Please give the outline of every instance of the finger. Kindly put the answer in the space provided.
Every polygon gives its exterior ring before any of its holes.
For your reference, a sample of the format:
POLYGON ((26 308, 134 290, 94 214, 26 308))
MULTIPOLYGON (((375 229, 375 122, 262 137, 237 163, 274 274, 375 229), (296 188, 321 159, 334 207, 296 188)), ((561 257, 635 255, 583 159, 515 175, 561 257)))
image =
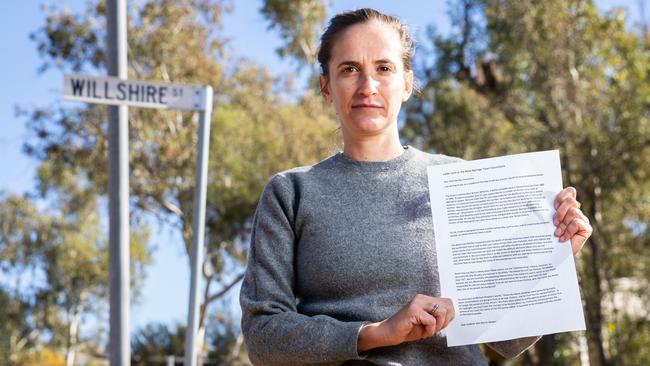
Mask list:
POLYGON ((593 231, 591 226, 588 221, 581 218, 575 218, 567 228, 566 231, 559 239, 562 243, 570 239, 571 240, 572 250, 573 254, 576 254, 584 245, 586 241, 591 235, 593 231))
POLYGON ((570 207, 567 212, 562 222, 558 226, 554 233, 558 237, 562 236, 566 231, 567 227, 576 219, 580 219, 588 222, 588 220, 581 210, 575 207, 570 207))
POLYGON ((430 313, 434 310, 434 307, 440 307, 440 298, 430 296, 421 294, 417 294, 411 301, 411 304, 422 308, 425 312, 430 313))
POLYGON ((581 218, 574 218, 574 220, 566 227, 565 231, 560 238, 560 241, 563 242, 570 239, 575 235, 580 232, 584 234, 587 230, 587 225, 590 225, 586 221, 581 218))
POLYGON ((447 324, 449 324, 449 310, 445 309, 440 316, 440 318, 437 318, 438 322, 438 329, 436 329, 436 333, 439 332, 447 327, 447 324))
POLYGON ((436 298, 426 297, 425 298, 423 294, 421 299, 424 303, 422 307, 423 309, 433 316, 434 316, 437 322, 435 331, 438 332, 446 327, 449 323, 455 316, 455 310, 453 306, 453 302, 448 298, 436 298))
POLYGON ((450 309, 447 313, 447 315, 445 319, 445 323, 442 329, 446 328, 453 319, 455 316, 455 311, 452 304, 450 309))
POLYGON ((450 310, 448 314, 449 314, 449 318, 447 322, 447 326, 455 317, 455 308, 450 298, 449 303, 449 310, 450 310))
POLYGON ((419 315, 420 324, 425 325, 433 325, 437 323, 437 321, 436 317, 430 314, 425 311, 421 311, 419 315))
POLYGON ((440 306, 440 304, 436 303, 430 303, 425 309, 426 312, 430 314, 435 316, 435 314, 439 308, 440 306))
POLYGON ((436 333, 438 332, 447 325, 447 314, 449 313, 449 309, 447 304, 441 303, 439 308, 436 310, 435 314, 431 314, 436 318, 437 323, 436 324, 436 333))
POLYGON ((434 332, 438 333, 443 326, 444 328, 445 322, 445 317, 446 311, 443 309, 439 309, 435 316, 436 318, 436 331, 434 332))
POLYGON ((423 328, 423 333, 422 338, 430 337, 436 333, 436 329, 438 325, 438 320, 434 316, 430 314, 423 310, 419 315, 419 323, 423 328))
POLYGON ((424 329, 424 334, 423 338, 427 338, 433 336, 436 332, 437 321, 436 324, 430 325, 426 325, 424 329))
POLYGON ((556 208, 556 212, 553 218, 553 223, 557 226, 565 220, 565 217, 571 208, 578 208, 579 210, 580 204, 578 201, 570 197, 563 200, 560 205, 556 208))
POLYGON ((557 209, 566 198, 571 198, 575 199, 577 196, 577 192, 575 188, 570 186, 565 188, 555 196, 554 207, 557 209))
POLYGON ((586 242, 589 236, 590 235, 576 234, 571 239, 572 251, 573 255, 576 255, 582 248, 586 242))
POLYGON ((446 321, 444 326, 443 329, 448 326, 451 321, 455 318, 455 309, 450 299, 449 303, 446 321))

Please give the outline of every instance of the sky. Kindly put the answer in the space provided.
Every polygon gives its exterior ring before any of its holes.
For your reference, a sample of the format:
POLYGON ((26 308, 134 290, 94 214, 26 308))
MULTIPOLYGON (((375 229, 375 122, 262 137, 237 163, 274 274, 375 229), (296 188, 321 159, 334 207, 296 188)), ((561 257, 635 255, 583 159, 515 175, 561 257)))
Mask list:
MULTIPOLYGON (((63 77, 62 72, 54 68, 42 74, 37 71, 41 63, 34 43, 28 36, 44 24, 45 14, 41 9, 41 3, 51 3, 67 7, 74 12, 82 12, 87 1, 77 0, 53 1, 32 0, 14 1, 6 0, 0 2, 0 41, 5 50, 0 61, 0 73, 3 86, 0 90, 0 194, 19 194, 34 189, 36 162, 24 155, 21 148, 26 138, 25 119, 15 115, 16 106, 27 108, 63 103, 62 99, 63 77)), ((149 267, 140 302, 131 308, 131 330, 152 322, 175 323, 185 323, 187 316, 189 285, 189 269, 179 233, 166 227, 155 224, 152 229, 153 264, 149 267)), ((224 15, 224 34, 231 39, 229 47, 233 54, 245 57, 264 65, 280 74, 292 69, 291 63, 278 57, 274 51, 281 43, 277 34, 267 29, 268 25, 259 13, 261 2, 256 0, 234 0, 234 13, 224 15)), ((422 37, 428 25, 434 24, 438 32, 445 33, 449 30, 446 0, 356 1, 337 1, 331 1, 330 14, 358 7, 371 6, 383 12, 397 16, 410 25, 417 38, 422 37)), ((632 24, 640 19, 638 0, 597 0, 600 11, 608 11, 615 7, 628 8, 628 22, 632 24)), ((236 301, 238 288, 231 290, 229 301, 238 309, 236 301)), ((650 2, 646 2, 645 19, 650 20, 650 2)), ((127 4, 141 3, 127 0, 127 4)))

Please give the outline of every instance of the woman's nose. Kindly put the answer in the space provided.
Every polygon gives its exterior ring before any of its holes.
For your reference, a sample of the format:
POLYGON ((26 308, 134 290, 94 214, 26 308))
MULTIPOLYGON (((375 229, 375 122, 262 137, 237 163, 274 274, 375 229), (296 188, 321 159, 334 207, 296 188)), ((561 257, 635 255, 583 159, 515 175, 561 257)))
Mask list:
POLYGON ((365 73, 360 73, 360 77, 358 93, 363 96, 369 96, 377 94, 377 87, 378 81, 373 78, 372 75, 365 73))

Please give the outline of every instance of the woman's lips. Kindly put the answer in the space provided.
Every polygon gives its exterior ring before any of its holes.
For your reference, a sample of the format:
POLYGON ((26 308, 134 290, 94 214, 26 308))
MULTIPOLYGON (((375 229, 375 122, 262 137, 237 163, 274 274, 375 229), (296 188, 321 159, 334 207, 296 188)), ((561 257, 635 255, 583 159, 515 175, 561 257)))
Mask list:
POLYGON ((380 105, 376 104, 356 104, 351 106, 353 107, 351 108, 375 108, 379 109, 384 108, 380 105))

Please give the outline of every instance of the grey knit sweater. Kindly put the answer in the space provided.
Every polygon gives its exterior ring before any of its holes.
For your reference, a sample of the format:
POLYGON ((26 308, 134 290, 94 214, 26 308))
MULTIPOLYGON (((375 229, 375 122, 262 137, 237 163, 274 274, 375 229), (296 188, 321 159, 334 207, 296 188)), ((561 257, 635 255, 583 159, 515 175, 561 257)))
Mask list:
MULTIPOLYGON (((242 328, 250 359, 257 365, 485 365, 486 361, 478 346, 447 347, 444 335, 438 334, 430 338, 391 347, 376 348, 362 354, 357 353, 358 332, 363 323, 380 321, 393 315, 419 293, 434 296, 440 295, 436 255, 425 166, 455 162, 460 159, 439 155, 431 155, 410 147, 397 158, 383 162, 362 162, 353 160, 340 153, 312 166, 297 168, 275 175, 263 190, 255 215, 247 271, 241 288, 242 328)), ((537 337, 490 344, 493 349, 507 356, 516 355, 532 344, 537 337)))

